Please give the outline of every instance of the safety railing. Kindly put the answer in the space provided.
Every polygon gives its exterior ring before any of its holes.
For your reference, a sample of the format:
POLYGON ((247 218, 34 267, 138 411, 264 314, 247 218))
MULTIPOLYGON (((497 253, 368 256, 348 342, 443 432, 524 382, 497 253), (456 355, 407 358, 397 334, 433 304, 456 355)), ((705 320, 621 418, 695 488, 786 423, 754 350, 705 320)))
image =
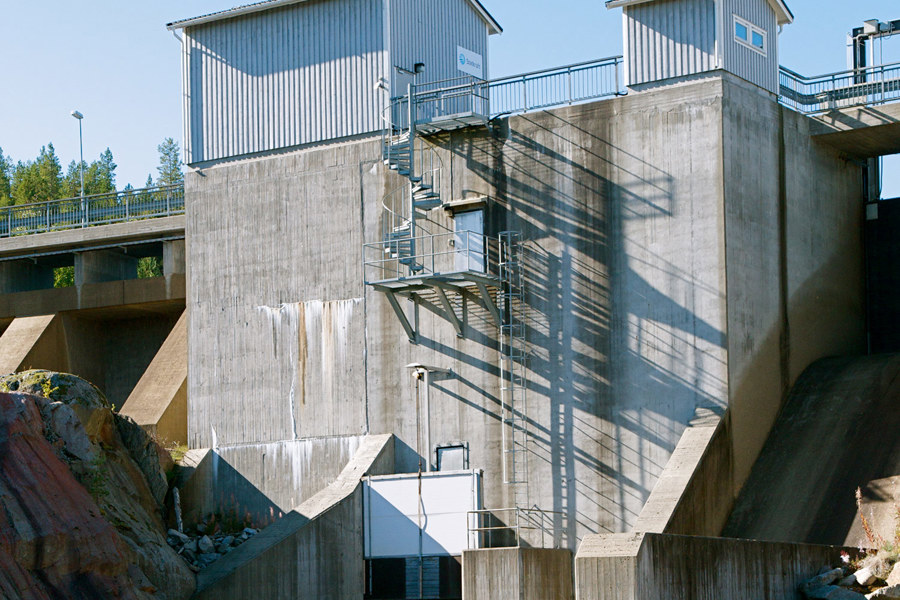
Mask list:
POLYGON ((559 548, 561 544, 557 524, 563 518, 563 513, 535 508, 505 508, 467 511, 469 549, 486 548, 519 547, 526 543, 529 547, 549 548, 559 548))
POLYGON ((185 209, 183 184, 115 192, 29 204, 0 207, 0 237, 5 237, 79 228, 182 214, 185 209))
POLYGON ((780 67, 780 93, 782 103, 800 112, 808 114, 855 106, 874 105, 900 100, 900 62, 843 71, 810 77, 806 77, 784 67, 780 67))
MULTIPOLYGON (((490 80, 484 80, 469 76, 441 80, 413 86, 414 107, 411 113, 417 124, 429 123, 447 117, 463 115, 476 115, 486 120, 495 117, 572 104, 605 97, 625 94, 621 73, 622 56, 605 58, 490 80)), ((409 99, 405 95, 393 99, 385 114, 388 132, 399 132, 408 129, 409 99)))
POLYGON ((365 243, 363 247, 364 281, 370 285, 410 278, 458 273, 474 273, 489 277, 497 277, 500 240, 472 231, 453 231, 365 243))
POLYGON ((623 95, 626 91, 621 87, 622 79, 619 72, 622 61, 621 55, 531 73, 495 79, 488 82, 488 95, 490 99, 490 116, 493 117, 582 102, 609 96, 623 95))

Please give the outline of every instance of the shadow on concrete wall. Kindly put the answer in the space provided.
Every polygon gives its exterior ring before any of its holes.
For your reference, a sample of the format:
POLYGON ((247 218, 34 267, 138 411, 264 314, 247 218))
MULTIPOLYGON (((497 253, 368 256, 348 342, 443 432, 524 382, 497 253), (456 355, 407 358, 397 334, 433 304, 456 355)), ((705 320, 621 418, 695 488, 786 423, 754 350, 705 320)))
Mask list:
MULTIPOLYGON (((623 530, 633 522, 683 430, 699 405, 724 411, 724 375, 703 371, 710 356, 698 356, 695 339, 724 350, 726 333, 689 308, 696 298, 673 297, 676 290, 692 294, 701 284, 695 277, 646 245, 637 253, 632 246, 645 240, 629 237, 628 222, 637 221, 691 219, 691 214, 678 215, 673 176, 553 112, 514 118, 514 122, 496 121, 487 135, 452 138, 453 158, 490 187, 501 208, 490 215, 495 218, 492 234, 506 228, 522 232, 526 285, 529 394, 547 405, 529 404, 530 461, 546 464, 551 476, 535 485, 552 486, 553 506, 541 506, 559 512, 557 528, 573 532, 575 523, 591 531, 623 530), (655 349, 650 359, 640 351, 646 345, 655 349), (710 387, 722 389, 722 395, 709 392, 710 387), (630 181, 627 189, 615 181, 630 181), (585 478, 585 471, 601 475, 585 478)), ((436 385, 443 393, 500 420, 501 400, 462 378, 461 383, 489 402, 473 401, 436 385)), ((499 378, 497 364, 476 359, 424 336, 419 343, 499 378)), ((496 330, 481 322, 464 330, 467 338, 496 349, 496 330)), ((703 293, 718 297, 720 290, 704 289, 703 293)))
POLYGON ((179 478, 173 485, 180 488, 185 526, 193 526, 213 515, 225 527, 265 527, 283 516, 282 509, 275 504, 252 483, 213 450, 206 449, 191 451, 202 456, 193 466, 184 470, 179 478))

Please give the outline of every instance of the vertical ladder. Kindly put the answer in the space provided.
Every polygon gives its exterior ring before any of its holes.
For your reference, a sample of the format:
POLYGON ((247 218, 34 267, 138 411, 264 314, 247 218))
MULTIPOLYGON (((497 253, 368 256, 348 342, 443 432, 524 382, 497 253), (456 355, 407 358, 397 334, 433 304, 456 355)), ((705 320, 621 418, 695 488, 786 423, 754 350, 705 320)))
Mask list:
POLYGON ((498 302, 501 315, 499 340, 500 348, 502 428, 503 434, 503 467, 504 483, 511 486, 515 508, 527 508, 529 504, 527 475, 528 437, 526 366, 527 351, 524 316, 524 279, 520 256, 520 237, 518 232, 502 232, 499 237, 499 266, 500 288, 498 294, 498 302))

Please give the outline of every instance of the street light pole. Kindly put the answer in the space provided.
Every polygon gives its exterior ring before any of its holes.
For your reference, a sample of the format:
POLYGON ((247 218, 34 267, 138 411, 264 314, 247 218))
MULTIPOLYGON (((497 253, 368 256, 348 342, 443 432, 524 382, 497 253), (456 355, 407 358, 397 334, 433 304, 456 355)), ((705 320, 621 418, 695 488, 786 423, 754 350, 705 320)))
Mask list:
POLYGON ((79 126, 79 137, 80 159, 79 165, 80 169, 80 191, 82 215, 82 220, 84 225, 85 217, 84 194, 84 172, 83 149, 82 122, 83 114, 76 110, 71 111, 71 115, 78 120, 79 126))

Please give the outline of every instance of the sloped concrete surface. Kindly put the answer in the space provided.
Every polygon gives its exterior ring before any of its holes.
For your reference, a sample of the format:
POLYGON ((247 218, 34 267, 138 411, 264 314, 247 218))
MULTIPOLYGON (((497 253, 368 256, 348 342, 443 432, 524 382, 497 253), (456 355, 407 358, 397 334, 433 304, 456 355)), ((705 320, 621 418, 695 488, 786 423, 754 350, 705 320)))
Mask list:
POLYGON ((14 373, 24 368, 41 368, 66 370, 65 349, 60 347, 59 320, 55 314, 38 316, 15 318, 0 338, 0 374, 14 373))
POLYGON ((723 533, 727 537, 842 545, 853 527, 856 515, 854 492, 857 487, 866 488, 869 482, 900 474, 900 365, 900 354, 823 359, 809 367, 794 386, 738 500, 723 533))
POLYGON ((170 442, 187 442, 187 400, 186 395, 187 363, 187 312, 184 311, 121 409, 121 414, 130 417, 147 430, 170 442))
POLYGON ((329 486, 199 574, 197 598, 201 600, 221 600, 255 598, 271 600, 300 598, 341 599, 362 597, 364 585, 361 479, 366 474, 385 474, 393 472, 394 458, 393 435, 368 435, 362 445, 337 479, 329 486))

